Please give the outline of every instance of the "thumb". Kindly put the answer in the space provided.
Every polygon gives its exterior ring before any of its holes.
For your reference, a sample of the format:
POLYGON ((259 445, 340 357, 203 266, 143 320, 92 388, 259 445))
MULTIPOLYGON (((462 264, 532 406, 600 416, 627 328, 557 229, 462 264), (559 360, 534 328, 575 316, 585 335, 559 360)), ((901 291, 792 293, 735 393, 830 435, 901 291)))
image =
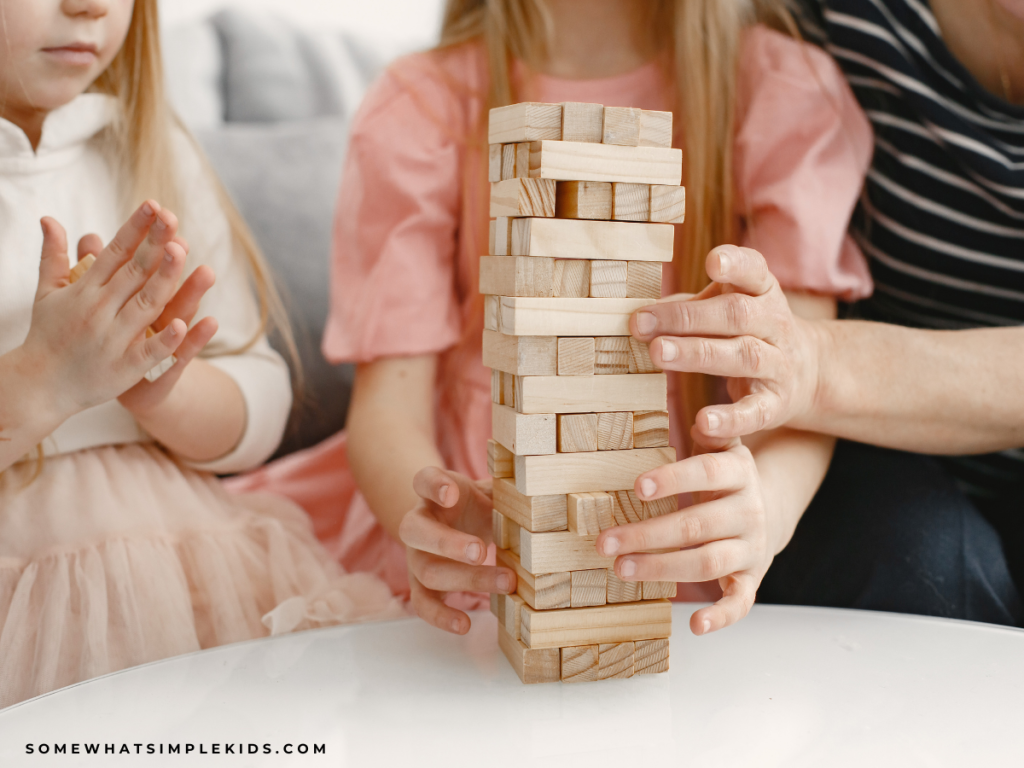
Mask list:
POLYGON ((54 219, 50 217, 45 217, 40 221, 43 233, 43 241, 39 272, 39 279, 35 301, 39 301, 53 291, 68 284, 70 267, 67 248, 67 237, 64 228, 54 219))

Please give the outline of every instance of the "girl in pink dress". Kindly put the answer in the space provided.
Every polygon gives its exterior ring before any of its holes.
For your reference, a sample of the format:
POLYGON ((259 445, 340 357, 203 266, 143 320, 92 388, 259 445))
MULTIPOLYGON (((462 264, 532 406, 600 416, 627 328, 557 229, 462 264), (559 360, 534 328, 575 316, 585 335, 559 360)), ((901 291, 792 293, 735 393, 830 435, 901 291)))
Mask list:
MULTIPOLYGON (((481 365, 482 302, 477 290, 478 258, 487 251, 486 129, 488 108, 517 101, 588 102, 675 112, 675 146, 683 147, 688 223, 678 228, 673 275, 666 273, 666 291, 699 291, 706 283, 703 258, 713 246, 733 241, 762 251, 798 311, 810 316, 833 316, 837 298, 851 300, 871 293, 869 271, 845 231, 871 154, 871 131, 837 68, 825 54, 769 27, 784 28, 789 18, 778 2, 743 3, 738 0, 489 2, 453 0, 447 4, 440 47, 399 60, 375 83, 355 121, 338 204, 333 257, 332 308, 323 348, 329 360, 359 364, 347 433, 265 468, 240 485, 288 494, 312 515, 319 536, 348 569, 376 572, 425 619, 449 631, 466 632, 470 621, 460 610, 486 605, 485 593, 515 590, 514 573, 487 565, 490 519, 486 480, 486 452, 491 408, 489 371, 481 365)), ((829 439, 783 432, 747 447, 728 446, 738 476, 734 487, 713 494, 730 500, 732 554, 699 571, 665 564, 660 578, 684 581, 722 580, 723 602, 694 616, 694 631, 712 631, 743 616, 773 555, 784 546, 828 466, 832 443, 829 439)), ((682 449, 684 426, 702 388, 674 381, 674 445, 682 449)))

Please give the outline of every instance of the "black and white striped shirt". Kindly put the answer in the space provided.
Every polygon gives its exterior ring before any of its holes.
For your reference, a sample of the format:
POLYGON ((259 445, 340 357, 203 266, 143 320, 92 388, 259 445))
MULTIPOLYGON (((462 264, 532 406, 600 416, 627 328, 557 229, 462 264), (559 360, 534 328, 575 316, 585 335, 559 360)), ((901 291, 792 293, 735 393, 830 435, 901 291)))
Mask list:
MULTIPOLYGON (((842 68, 875 130, 875 150, 860 211, 851 229, 868 259, 875 282, 875 296, 855 307, 855 314, 866 319, 933 329, 1024 325, 1024 107, 1013 105, 984 90, 947 48, 927 0, 808 0, 815 19, 824 44, 842 68)), ((1024 485, 1024 449, 977 457, 963 457, 951 462, 957 475, 972 492, 983 495, 1019 491, 1024 485)), ((1024 398, 1020 392, 1005 396, 1024 398)))

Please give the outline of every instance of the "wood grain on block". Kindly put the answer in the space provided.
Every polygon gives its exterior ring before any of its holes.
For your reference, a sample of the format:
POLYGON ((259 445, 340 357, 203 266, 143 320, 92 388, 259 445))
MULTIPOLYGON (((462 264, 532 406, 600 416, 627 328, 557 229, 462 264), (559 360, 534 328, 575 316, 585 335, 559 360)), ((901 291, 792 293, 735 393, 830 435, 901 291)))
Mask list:
POLYGON ((511 241, 512 223, 513 219, 509 217, 497 217, 495 220, 495 243, 492 255, 511 255, 511 241))
POLYGON ((558 339, 557 346, 558 351, 557 376, 594 376, 595 348, 595 341, 593 337, 563 337, 558 339))
POLYGON ((567 529, 567 496, 563 494, 525 496, 516 489, 514 482, 507 479, 500 479, 493 482, 493 506, 502 514, 522 527, 532 532, 563 531, 567 529))
POLYGON ((613 499, 613 515, 617 526, 640 522, 645 519, 643 508, 643 503, 632 490, 611 491, 613 499))
POLYGON ((495 251, 496 229, 496 220, 489 220, 488 241, 488 255, 494 255, 495 251))
POLYGON ((553 217, 555 213, 555 182, 542 179, 515 178, 491 184, 490 217, 553 217))
POLYGON ((541 298, 487 296, 485 300, 485 328, 513 336, 629 336, 629 317, 637 310, 654 303, 652 299, 541 298))
POLYGON ((645 410, 662 410, 667 408, 667 374, 661 374, 586 376, 538 376, 518 377, 516 383, 516 410, 524 414, 596 413, 630 410, 630 405, 645 410))
POLYGON ((641 110, 637 108, 625 107, 605 107, 604 113, 602 143, 609 145, 617 145, 636 148, 639 144, 641 110))
POLYGON ((86 255, 75 264, 69 271, 69 283, 74 284, 87 272, 96 261, 96 257, 91 253, 86 255))
POLYGON ((491 393, 492 403, 499 404, 504 404, 503 397, 502 378, 503 374, 500 370, 492 369, 491 374, 491 393))
POLYGON ((615 525, 612 507, 613 502, 610 494, 603 492, 589 492, 567 494, 567 523, 570 531, 582 536, 596 536, 602 531, 615 525))
POLYGON ((488 439, 488 470, 490 475, 494 478, 513 478, 514 474, 514 459, 513 454, 493 439, 488 439))
POLYGON ((562 298, 589 298, 590 282, 590 261, 582 259, 556 259, 554 271, 554 296, 562 298))
POLYGON ((508 523, 508 539, 509 543, 508 550, 519 556, 521 552, 520 539, 520 534, 521 528, 515 523, 510 520, 508 523))
POLYGON ((614 572, 614 568, 609 568, 607 576, 607 602, 610 604, 624 603, 640 601, 642 598, 642 582, 638 581, 626 581, 619 578, 614 572))
POLYGON ((634 374, 641 373, 639 374, 653 373, 661 370, 654 365, 651 359, 648 343, 640 341, 632 337, 628 337, 628 341, 630 353, 629 366, 629 373, 634 374))
POLYGON ((498 632, 500 648, 522 682, 528 684, 558 682, 561 678, 560 652, 558 648, 530 649, 500 626, 498 632))
POLYGON ((627 297, 636 298, 645 298, 660 299, 662 294, 662 264, 657 262, 627 262, 627 297))
POLYGON ((612 196, 612 184, 607 182, 579 181, 557 182, 556 197, 556 216, 560 218, 600 220, 611 220, 613 211, 612 196))
POLYGON ((649 519, 678 511, 678 498, 674 495, 652 501, 647 501, 643 502, 643 509, 644 519, 649 519))
POLYGON ((479 290, 482 294, 489 295, 528 297, 552 297, 554 288, 554 259, 510 256, 481 256, 480 260, 479 279, 479 290))
POLYGON ((634 659, 635 645, 633 641, 628 642, 600 644, 599 647, 598 679, 615 679, 632 677, 634 673, 634 659))
POLYGON ((633 448, 633 426, 632 421, 633 417, 631 412, 613 412, 597 414, 597 450, 601 451, 614 450, 627 450, 633 448))
POLYGON ((677 593, 677 582, 666 582, 644 581, 642 585, 643 600, 664 599, 670 599, 675 597, 677 593))
POLYGON ((560 648, 561 672, 561 681, 566 683, 577 682, 590 682, 598 680, 599 649, 597 645, 581 646, 560 648))
POLYGON ((501 180, 509 180, 515 177, 515 144, 506 144, 502 146, 502 157, 501 180))
POLYGON ((669 640, 665 638, 639 641, 635 641, 634 656, 634 674, 651 674, 669 671, 669 640))
POLYGON ((514 570, 517 576, 517 593, 522 597, 527 605, 538 610, 545 610, 570 607, 571 579, 568 572, 534 575, 524 569, 518 556, 510 551, 498 549, 496 553, 496 564, 514 570))
POLYGON ((669 185, 651 185, 650 202, 650 221, 663 223, 678 224, 684 223, 685 217, 685 187, 669 185))
POLYGON ((563 102, 562 107, 562 141, 600 143, 603 135, 604 107, 600 104, 572 102, 563 102))
POLYGON ((511 374, 523 376, 542 375, 557 375, 558 339, 554 336, 513 336, 485 330, 483 334, 483 365, 495 369, 511 374))
POLYGON ((503 146, 500 144, 490 144, 488 154, 488 178, 489 182, 496 182, 502 180, 502 164, 503 146))
POLYGON ((515 486, 520 493, 531 496, 631 489, 638 475, 664 465, 675 462, 675 450, 671 448, 649 448, 624 451, 602 451, 591 453, 559 454, 544 456, 515 456, 515 486))
POLYGON ((663 111, 642 110, 639 123, 639 146, 648 146, 669 148, 672 144, 673 133, 672 124, 673 116, 671 112, 663 111))
POLYGON ((489 114, 488 137, 488 144, 526 142, 546 139, 561 140, 562 110, 561 104, 550 104, 534 102, 524 102, 491 109, 489 114))
POLYGON ((530 142, 524 142, 515 144, 515 177, 524 179, 529 177, 529 162, 531 147, 530 142))
POLYGON ((613 219, 619 221, 648 222, 650 214, 650 185, 642 184, 614 183, 613 188, 613 219))
POLYGON ((557 425, 555 415, 551 413, 541 414, 522 414, 508 406, 492 404, 492 437, 515 455, 543 455, 557 452, 557 425))
POLYGON ((502 404, 514 408, 515 404, 515 383, 517 377, 513 374, 502 372, 502 404))
POLYGON ((519 552, 522 568, 533 574, 546 574, 565 573, 576 570, 605 569, 612 567, 615 558, 599 555, 595 546, 596 537, 579 535, 569 531, 534 533, 522 529, 519 552))
POLYGON ((574 571, 570 572, 571 580, 571 607, 601 606, 606 604, 607 576, 607 569, 598 569, 574 571))
POLYGON ((497 617, 499 621, 499 625, 502 623, 504 614, 504 607, 502 603, 504 596, 499 594, 491 593, 490 598, 490 612, 497 617))
POLYGON ((593 181, 671 185, 680 185, 682 177, 682 151, 678 149, 651 147, 630 147, 578 142, 538 141, 531 144, 530 165, 530 177, 568 181, 593 181))
POLYGON ((550 218, 517 218, 512 223, 512 255, 601 260, 672 262, 674 231, 672 225, 661 224, 550 218))
POLYGON ((525 601, 520 595, 514 594, 504 596, 503 604, 500 606, 503 610, 503 623, 506 630, 516 639, 520 639, 521 609, 525 601))
POLYGON ((595 338, 595 375, 624 375, 630 373, 630 352, 629 337, 623 336, 612 336, 595 338))
POLYGON ((496 509, 492 509, 492 536, 496 547, 502 549, 510 549, 510 544, 509 533, 510 529, 509 520, 496 509))
POLYGON ((591 288, 590 295, 594 298, 626 298, 627 290, 627 262, 604 260, 592 260, 591 265, 591 288))
POLYGON ((665 410, 641 410, 633 412, 633 439, 635 448, 650 448, 665 447, 669 445, 669 413, 665 410))
POLYGON ((524 606, 521 613, 520 633, 523 643, 529 648, 563 647, 596 644, 607 644, 669 637, 671 633, 671 603, 665 599, 659 601, 540 611, 524 606))
POLYGON ((598 414, 571 414, 557 416, 558 431, 558 450, 565 453, 598 451, 598 436, 597 432, 598 420, 598 414))

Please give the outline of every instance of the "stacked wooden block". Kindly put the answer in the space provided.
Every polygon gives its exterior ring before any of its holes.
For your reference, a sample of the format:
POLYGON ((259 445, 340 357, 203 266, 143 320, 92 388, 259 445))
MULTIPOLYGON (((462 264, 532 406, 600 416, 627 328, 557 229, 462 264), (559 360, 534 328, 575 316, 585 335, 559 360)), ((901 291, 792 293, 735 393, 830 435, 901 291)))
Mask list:
POLYGON ((489 127, 491 199, 490 250, 480 261, 480 290, 485 296, 484 364, 492 368, 493 432, 488 459, 494 482, 494 533, 499 563, 514 570, 519 578, 516 594, 492 598, 492 610, 499 618, 499 645, 524 682, 583 681, 667 671, 673 583, 622 581, 614 574, 614 558, 598 555, 594 542, 603 529, 676 511, 675 498, 642 503, 632 490, 638 474, 676 460, 669 442, 666 376, 652 365, 647 346, 629 337, 630 314, 661 297, 662 264, 672 260, 674 223, 683 222, 682 151, 671 148, 671 113, 576 103, 553 104, 525 103, 491 110, 489 127))

